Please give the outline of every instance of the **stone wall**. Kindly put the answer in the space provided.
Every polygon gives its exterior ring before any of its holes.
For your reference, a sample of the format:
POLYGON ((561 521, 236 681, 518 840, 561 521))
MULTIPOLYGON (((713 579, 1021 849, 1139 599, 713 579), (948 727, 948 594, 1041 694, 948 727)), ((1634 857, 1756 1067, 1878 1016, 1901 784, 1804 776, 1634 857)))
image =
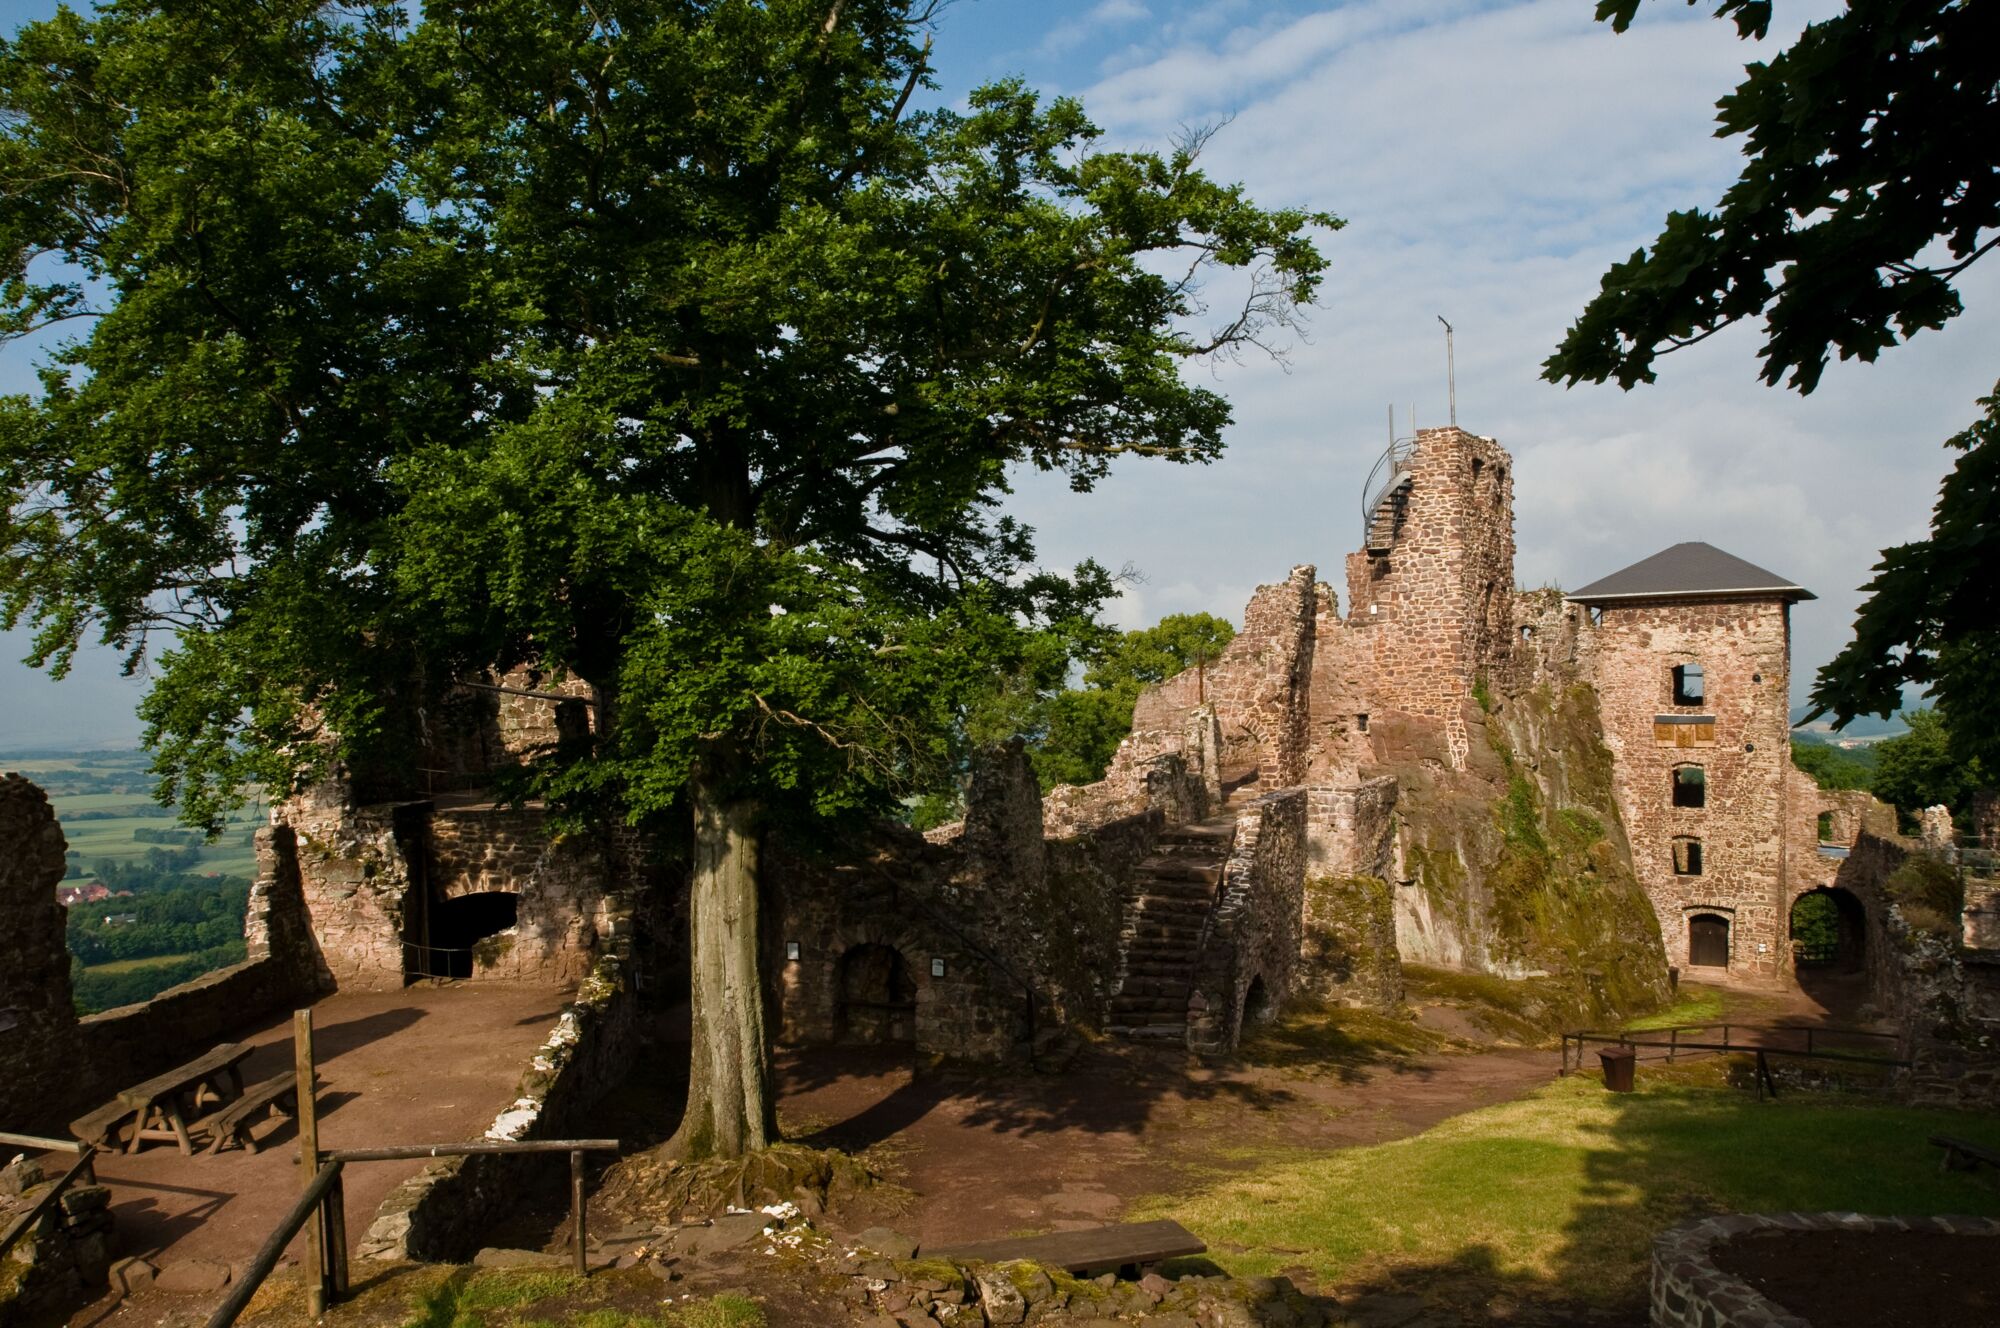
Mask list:
MULTIPOLYGON (((1150 852, 1167 823, 1167 812, 1155 806, 1059 835, 1045 832, 1050 818, 1019 742, 979 755, 969 784, 966 820, 922 837, 890 827, 812 852, 778 840, 767 845, 764 877, 767 905, 763 934, 778 1036, 789 1042, 894 1041, 911 1043, 922 1054, 995 1062, 1030 1054, 1035 1034, 1050 1035, 1064 1026, 1101 1027, 1116 967, 1118 930, 1137 864, 1150 852), (886 1020, 866 1006, 884 973, 856 966, 887 963, 892 950, 904 990, 886 1020)), ((1145 768, 1173 773, 1170 810, 1202 794, 1176 752, 1145 768)), ((1136 804, 1109 799, 1087 805, 1092 816, 1136 804)))
POLYGON ((1133 732, 1182 732, 1188 715, 1204 701, 1214 708, 1220 727, 1221 750, 1219 768, 1234 771, 1254 767, 1265 788, 1290 786, 1304 779, 1309 743, 1308 719, 1318 601, 1312 565, 1295 566, 1285 582, 1259 587, 1245 609, 1243 625, 1219 658, 1199 673, 1191 669, 1141 694, 1134 713, 1133 732))
POLYGON ((1323 1002, 1345 1006, 1390 1010, 1401 1005, 1406 995, 1397 941, 1393 888, 1378 876, 1309 877, 1304 886, 1298 990, 1323 1002))
POLYGON ((1314 785, 1307 788, 1307 874, 1316 877, 1363 875, 1386 877, 1392 869, 1398 784, 1393 777, 1380 776, 1347 786, 1314 785))
POLYGON ((1203 941, 1188 1014, 1187 1040, 1190 1050, 1208 1053, 1230 1050, 1238 1043, 1253 987, 1262 991, 1251 1016, 1274 1014, 1295 989, 1301 956, 1307 798, 1305 789, 1291 787, 1260 796, 1237 816, 1234 840, 1203 941))
POLYGON ((265 1013, 308 1002, 326 988, 327 975, 318 962, 288 834, 264 829, 257 835, 258 876, 252 887, 245 927, 247 959, 167 990, 149 1001, 78 1019, 72 1003, 63 911, 54 894, 64 868, 64 839, 44 796, 27 781, 11 774, 0 782, 0 947, 7 957, 0 979, 0 1024, 11 1014, 13 1026, 0 1026, 0 1123, 9 1128, 53 1127, 118 1088, 179 1063, 265 1013))
MULTIPOLYGON (((1221 801, 1222 739, 1216 708, 1207 704, 1183 711, 1153 709, 1148 720, 1171 724, 1171 728, 1138 728, 1121 742, 1102 779, 1089 785, 1060 785, 1039 798, 1044 837, 1068 838, 1086 834, 1101 826, 1151 812, 1158 813, 1167 826, 1205 818, 1221 801)), ((933 842, 944 842, 959 833, 958 824, 928 832, 933 842)))
MULTIPOLYGON (((639 1045, 638 1017, 628 960, 614 952, 599 960, 530 1062, 520 1082, 517 1099, 496 1118, 483 1137, 492 1141, 577 1138, 589 1122, 589 1109, 626 1075, 639 1045)), ((464 1263, 485 1243, 485 1234, 535 1192, 558 1193, 568 1170, 566 1154, 455 1157, 434 1162, 393 1190, 381 1205, 358 1247, 362 1258, 464 1263)))
POLYGON ((78 1045, 65 936, 66 914, 55 893, 65 873, 67 844, 44 792, 24 777, 9 773, 0 778, 0 1128, 23 1129, 44 1116, 50 1103, 68 1099, 77 1067, 78 1045))
POLYGON ((1466 711, 1476 681, 1505 672, 1510 659, 1514 603, 1511 457, 1496 442, 1453 427, 1418 431, 1411 460, 1411 482, 1386 549, 1358 551, 1347 556, 1348 614, 1339 647, 1344 670, 1370 704, 1370 728, 1387 712, 1398 712, 1437 732, 1451 768, 1462 768, 1471 750, 1466 711))
POLYGON ((600 835, 552 835, 541 806, 509 807, 483 802, 470 805, 440 804, 430 816, 425 838, 427 899, 435 903, 480 893, 510 893, 517 896, 516 926, 479 946, 472 976, 543 982, 566 987, 588 973, 621 912, 611 892, 612 869, 600 835))
POLYGON ((1715 915, 1728 921, 1728 974, 1774 986, 1789 981, 1789 846, 1792 840, 1789 709, 1789 606, 1781 597, 1699 601, 1673 600, 1606 603, 1583 639, 1587 676, 1599 695, 1606 740, 1616 757, 1616 787, 1636 871, 1656 909, 1669 963, 1688 970, 1691 918, 1715 915), (1699 767, 1705 786, 1704 807, 1676 807, 1672 796, 1676 768, 1699 767), (1672 669, 1689 664, 1701 665, 1704 696, 1697 705, 1674 704, 1672 669), (1700 874, 1676 870, 1687 852, 1676 845, 1699 843, 1700 874))
MULTIPOLYGON (((1850 1213, 1785 1213, 1777 1214, 1728 1214, 1682 1223, 1654 1238, 1651 1260, 1650 1328, 1810 1328, 1805 1319, 1765 1298, 1754 1286, 1720 1269, 1712 1257, 1717 1248, 1733 1240, 1776 1232, 1928 1232, 1983 1242, 1981 1248, 2000 1255, 2000 1220, 1974 1217, 1873 1217, 1850 1213)), ((1883 1268, 1884 1278, 1896 1275, 1890 1267, 1883 1268)))

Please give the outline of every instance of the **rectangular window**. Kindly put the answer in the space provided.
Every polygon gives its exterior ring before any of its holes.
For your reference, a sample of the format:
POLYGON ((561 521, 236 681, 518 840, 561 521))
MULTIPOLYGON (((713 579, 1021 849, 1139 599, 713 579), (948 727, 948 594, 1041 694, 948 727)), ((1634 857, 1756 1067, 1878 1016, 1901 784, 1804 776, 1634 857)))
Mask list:
POLYGON ((1696 838, 1682 837, 1673 840, 1673 861, 1675 874, 1682 876, 1698 876, 1703 874, 1702 842, 1696 838))
POLYGON ((1680 766, 1673 771, 1672 806, 1679 808, 1699 809, 1705 807, 1705 774, 1700 766, 1680 766))
POLYGON ((1357 732, 1366 733, 1369 731, 1369 715, 1366 713, 1357 713, 1355 726, 1357 732))
POLYGON ((1675 666, 1672 670, 1672 704, 1679 706, 1699 706, 1705 702, 1703 667, 1696 663, 1675 666))

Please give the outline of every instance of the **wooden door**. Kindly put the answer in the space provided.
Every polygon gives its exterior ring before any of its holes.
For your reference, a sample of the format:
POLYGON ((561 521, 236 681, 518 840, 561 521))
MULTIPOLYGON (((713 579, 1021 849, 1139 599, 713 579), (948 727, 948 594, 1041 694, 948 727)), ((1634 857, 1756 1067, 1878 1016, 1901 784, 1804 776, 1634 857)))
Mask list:
POLYGON ((1728 967, 1729 959, 1729 921, 1715 914, 1696 914, 1689 918, 1689 965, 1696 966, 1728 967))

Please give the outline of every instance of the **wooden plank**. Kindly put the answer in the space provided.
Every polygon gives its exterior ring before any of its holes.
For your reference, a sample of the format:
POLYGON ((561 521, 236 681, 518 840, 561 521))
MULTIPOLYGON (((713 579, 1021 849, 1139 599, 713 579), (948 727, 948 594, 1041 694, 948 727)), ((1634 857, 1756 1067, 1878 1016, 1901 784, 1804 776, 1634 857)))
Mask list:
POLYGON ((251 1054, 252 1048, 239 1043, 224 1043, 196 1059, 117 1093, 119 1100, 136 1109, 144 1109, 160 1098, 206 1082, 212 1077, 232 1070, 251 1054))
POLYGON ((923 1248, 922 1257, 966 1261, 998 1262, 1026 1260, 1076 1273, 1113 1270, 1128 1265, 1143 1265, 1207 1252, 1206 1244, 1172 1219, 974 1243, 939 1249, 923 1248))

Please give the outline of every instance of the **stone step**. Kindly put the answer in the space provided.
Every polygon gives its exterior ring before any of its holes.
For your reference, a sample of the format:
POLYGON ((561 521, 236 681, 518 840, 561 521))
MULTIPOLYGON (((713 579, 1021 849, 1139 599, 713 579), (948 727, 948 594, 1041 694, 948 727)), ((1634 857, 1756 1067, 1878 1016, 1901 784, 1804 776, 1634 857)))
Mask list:
POLYGON ((1175 1043, 1184 1042, 1186 1037, 1185 1023, 1176 1023, 1133 1027, 1111 1026, 1110 1031, 1113 1035, 1132 1041, 1175 1043))
POLYGON ((1223 866, 1215 859, 1156 855, 1140 861, 1134 873, 1141 878, 1148 878, 1155 881, 1194 881, 1212 886, 1219 878, 1223 866))

